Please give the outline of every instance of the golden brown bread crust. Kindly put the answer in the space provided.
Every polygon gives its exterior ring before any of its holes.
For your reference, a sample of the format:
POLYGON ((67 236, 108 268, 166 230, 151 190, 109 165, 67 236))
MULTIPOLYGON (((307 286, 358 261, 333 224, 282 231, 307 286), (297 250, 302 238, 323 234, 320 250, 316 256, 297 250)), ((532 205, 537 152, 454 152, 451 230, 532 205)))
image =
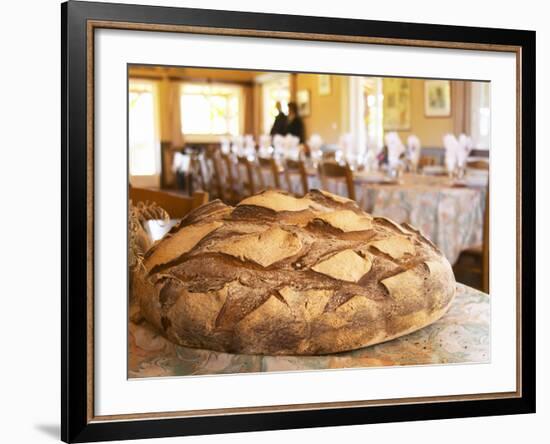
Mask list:
POLYGON ((359 209, 354 202, 328 193, 314 190, 300 199, 275 191, 267 191, 244 200, 234 208, 215 200, 192 212, 146 253, 143 264, 133 275, 134 296, 138 298, 143 316, 171 341, 185 346, 248 354, 327 354, 359 348, 385 341, 411 332, 434 322, 446 312, 455 294, 455 281, 451 266, 433 244, 408 224, 399 225, 387 219, 373 217, 359 209))

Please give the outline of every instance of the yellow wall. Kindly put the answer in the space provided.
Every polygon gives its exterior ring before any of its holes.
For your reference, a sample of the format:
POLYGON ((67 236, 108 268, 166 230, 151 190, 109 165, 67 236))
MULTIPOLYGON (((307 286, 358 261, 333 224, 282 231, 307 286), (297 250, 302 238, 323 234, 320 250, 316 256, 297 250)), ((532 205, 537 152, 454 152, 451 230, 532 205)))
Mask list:
POLYGON ((420 79, 413 79, 411 82, 411 126, 409 131, 397 131, 404 143, 406 139, 411 134, 418 136, 423 147, 442 147, 442 138, 447 133, 457 133, 463 130, 460 128, 455 128, 455 118, 454 114, 460 104, 456 102, 460 100, 456 93, 456 86, 453 81, 451 88, 451 115, 448 117, 426 117, 424 107, 424 80, 420 79))
MULTIPOLYGON (((331 76, 331 94, 320 97, 318 89, 318 76, 314 74, 296 74, 296 90, 308 89, 310 93, 310 116, 303 118, 306 132, 306 141, 312 133, 320 134, 326 144, 338 144, 340 135, 349 131, 349 76, 331 76)), ((411 79, 411 125, 409 130, 397 131, 404 142, 409 135, 414 134, 419 137, 424 147, 442 147, 442 138, 447 133, 453 133, 457 134, 464 131, 463 122, 458 114, 463 112, 463 95, 464 82, 452 82, 451 89, 451 115, 447 117, 426 117, 424 109, 424 79, 411 79)))
POLYGON ((348 90, 347 86, 348 82, 348 78, 343 76, 331 76, 331 91, 329 95, 323 96, 319 95, 318 80, 318 75, 314 74, 297 74, 296 79, 296 91, 307 89, 310 93, 310 107, 311 111, 310 116, 303 118, 305 129, 306 140, 314 133, 320 134, 326 144, 337 144, 341 134, 349 131, 348 112, 348 90))

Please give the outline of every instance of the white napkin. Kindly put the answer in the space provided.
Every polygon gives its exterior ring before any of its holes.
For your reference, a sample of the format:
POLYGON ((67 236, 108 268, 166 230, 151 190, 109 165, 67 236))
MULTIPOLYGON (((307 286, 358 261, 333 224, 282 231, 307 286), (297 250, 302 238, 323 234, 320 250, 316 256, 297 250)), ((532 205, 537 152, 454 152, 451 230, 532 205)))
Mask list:
POLYGON ((411 162, 415 166, 417 166, 419 162, 421 153, 421 146, 420 139, 415 135, 410 135, 407 139, 408 156, 411 162))
POLYGON ((379 166, 378 163, 377 152, 378 150, 373 146, 367 150, 364 161, 364 164, 366 171, 377 171, 379 166))
POLYGON ((269 148, 271 145, 271 136, 267 134, 264 134, 260 136, 259 142, 260 148, 269 148))
POLYGON ((448 172, 454 171, 457 165, 457 160, 459 148, 459 142, 453 134, 446 134, 443 138, 443 143, 445 150, 445 164, 448 172))
POLYGON ((252 135, 245 135, 244 140, 244 154, 248 157, 255 157, 256 152, 255 147, 255 143, 254 139, 252 135))
POLYGON ((280 156, 284 154, 285 144, 285 137, 279 134, 275 134, 273 138, 273 144, 274 150, 276 155, 280 156))
POLYGON ((312 134, 308 140, 308 144, 310 151, 311 157, 314 163, 316 164, 321 160, 322 156, 322 151, 323 141, 322 137, 318 134, 312 134))
POLYGON ((460 168, 464 167, 467 159, 473 147, 473 143, 472 139, 464 134, 461 134, 458 139, 457 159, 457 163, 460 168))
POLYGON ((177 151, 174 155, 173 159, 172 168, 172 172, 176 173, 177 172, 186 172, 189 170, 190 164, 190 155, 181 153, 177 151))
POLYGON ((309 147, 312 152, 321 150, 323 144, 323 140, 321 136, 318 134, 312 134, 309 139, 308 142, 309 147))
POLYGON ((273 149, 271 145, 271 136, 265 134, 260 136, 259 143, 259 148, 258 153, 260 157, 265 157, 263 158, 271 157, 271 155, 273 151, 273 149))
POLYGON ((390 167, 394 167, 398 165, 400 156, 405 152, 405 148, 399 136, 396 132, 390 132, 385 135, 385 142, 388 149, 388 163, 390 167))
POLYGON ((244 144, 244 139, 242 135, 236 135, 238 136, 233 136, 232 141, 231 152, 239 156, 243 154, 244 144))
POLYGON ((355 161, 357 156, 356 147, 355 147, 353 135, 349 133, 345 133, 340 136, 339 141, 339 147, 341 154, 346 161, 353 164, 355 161))
POLYGON ((220 140, 221 148, 221 152, 224 154, 229 154, 231 150, 231 141, 226 137, 222 137, 220 140))
POLYGON ((297 137, 291 134, 287 134, 284 139, 284 155, 288 158, 297 160, 299 157, 299 145, 300 141, 299 137, 297 137))

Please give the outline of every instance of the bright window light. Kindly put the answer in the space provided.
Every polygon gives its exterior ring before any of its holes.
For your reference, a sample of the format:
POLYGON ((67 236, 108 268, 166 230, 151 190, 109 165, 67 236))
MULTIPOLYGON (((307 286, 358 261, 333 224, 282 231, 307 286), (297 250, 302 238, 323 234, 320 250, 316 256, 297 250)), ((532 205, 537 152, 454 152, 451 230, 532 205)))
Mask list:
POLYGON ((238 86, 229 85, 207 84, 187 83, 182 85, 180 98, 181 120, 182 133, 188 135, 239 135, 239 129, 242 89, 238 86))
POLYGON ((155 112, 156 102, 156 88, 153 82, 130 80, 129 91, 129 165, 130 175, 153 175, 157 174, 157 157, 159 146, 156 124, 155 112))

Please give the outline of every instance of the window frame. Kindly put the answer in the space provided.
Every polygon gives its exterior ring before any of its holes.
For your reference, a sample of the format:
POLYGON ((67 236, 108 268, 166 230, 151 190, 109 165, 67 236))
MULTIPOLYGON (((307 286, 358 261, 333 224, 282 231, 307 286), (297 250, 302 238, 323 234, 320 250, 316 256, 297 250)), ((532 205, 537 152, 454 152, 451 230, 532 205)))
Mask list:
MULTIPOLYGON (((244 93, 242 86, 234 83, 196 81, 195 81, 182 81, 179 86, 179 99, 180 125, 182 136, 186 141, 193 142, 208 142, 219 139, 221 137, 230 137, 243 134, 245 106, 244 93), (237 130, 234 134, 230 131, 231 125, 227 116, 225 116, 227 132, 223 133, 214 133, 186 132, 184 129, 184 115, 183 98, 185 94, 184 88, 190 85, 199 87, 224 88, 235 90, 232 94, 224 94, 226 96, 236 96, 238 103, 236 116, 237 130)), ((187 93, 187 95, 206 95, 198 93, 187 93)), ((218 95, 222 94, 210 94, 210 96, 218 95)))
POLYGON ((160 112, 159 99, 159 89, 158 82, 152 79, 134 78, 128 78, 128 128, 131 124, 131 116, 130 95, 134 92, 146 92, 152 94, 153 137, 154 165, 153 172, 149 173, 141 172, 137 171, 136 175, 132 170, 132 146, 130 138, 130 130, 128 134, 128 171, 129 177, 140 179, 141 178, 147 182, 151 181, 150 177, 160 178, 161 170, 161 152, 160 121, 159 110, 160 112), (146 85, 151 91, 139 91, 137 85, 146 85))

